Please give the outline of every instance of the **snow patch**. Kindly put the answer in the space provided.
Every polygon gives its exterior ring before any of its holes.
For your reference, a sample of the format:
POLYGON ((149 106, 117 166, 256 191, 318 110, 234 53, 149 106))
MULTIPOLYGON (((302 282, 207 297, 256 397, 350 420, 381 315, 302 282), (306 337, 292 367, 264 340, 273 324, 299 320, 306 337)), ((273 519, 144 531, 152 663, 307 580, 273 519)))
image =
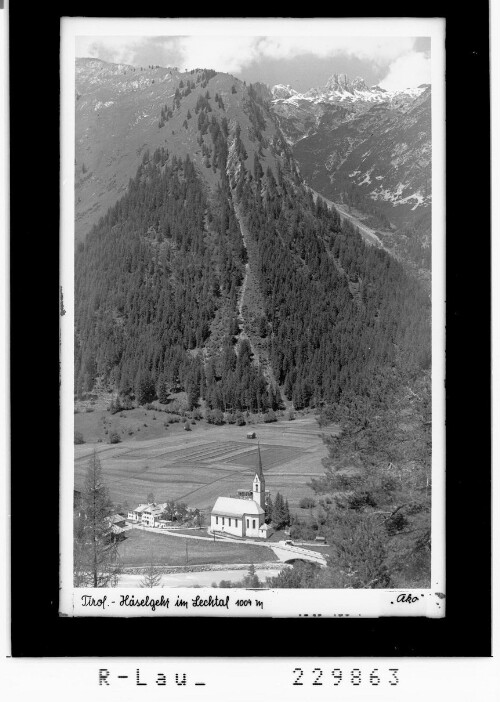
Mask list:
POLYGON ((393 206, 402 204, 411 203, 412 201, 416 201, 412 209, 413 212, 419 205, 430 203, 432 197, 423 195, 420 190, 417 191, 403 198, 400 197, 405 187, 402 183, 399 183, 396 190, 392 191, 388 189, 373 190, 370 194, 370 197, 375 200, 384 200, 393 204, 393 206))
POLYGON ((96 111, 104 107, 105 108, 110 106, 114 104, 114 101, 110 101, 104 102, 99 101, 95 104, 94 109, 94 111, 96 111))
POLYGON ((412 211, 413 211, 420 205, 424 202, 424 197, 420 191, 416 191, 415 193, 404 198, 399 201, 400 204, 406 203, 414 199, 418 202, 412 207, 412 211))
POLYGON ((369 184, 371 184, 371 180, 370 176, 374 169, 374 166, 372 166, 366 173, 364 179, 358 183, 358 185, 369 184))

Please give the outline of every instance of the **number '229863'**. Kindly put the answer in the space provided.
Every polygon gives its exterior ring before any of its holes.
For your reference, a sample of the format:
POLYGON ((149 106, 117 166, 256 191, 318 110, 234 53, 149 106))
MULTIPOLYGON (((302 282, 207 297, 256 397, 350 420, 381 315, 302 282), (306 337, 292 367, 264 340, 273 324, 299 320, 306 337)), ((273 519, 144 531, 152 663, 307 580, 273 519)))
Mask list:
POLYGON ((355 686, 366 684, 376 686, 383 684, 394 686, 399 684, 398 669, 393 668, 385 670, 375 668, 369 672, 356 668, 345 671, 339 668, 324 671, 322 668, 314 668, 308 673, 304 673, 304 669, 296 667, 293 671, 294 678, 293 685, 298 686, 310 685, 314 686, 331 685, 337 686, 342 683, 355 686))

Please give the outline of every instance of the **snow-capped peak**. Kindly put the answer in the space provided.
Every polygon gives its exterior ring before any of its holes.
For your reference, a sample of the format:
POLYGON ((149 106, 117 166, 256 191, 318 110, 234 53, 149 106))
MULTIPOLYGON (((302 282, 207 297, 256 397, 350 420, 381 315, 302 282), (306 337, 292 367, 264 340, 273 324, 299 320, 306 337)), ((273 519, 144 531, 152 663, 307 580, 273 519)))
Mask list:
POLYGON ((298 92, 293 89, 290 85, 278 84, 270 88, 274 99, 286 99, 293 96, 298 95, 298 92))
POLYGON ((409 88, 402 90, 387 90, 377 85, 369 87, 361 76, 350 80, 346 74, 333 74, 328 80, 324 87, 312 88, 304 93, 300 93, 287 85, 276 85, 271 90, 274 101, 285 101, 295 104, 302 100, 315 103, 378 103, 387 102, 399 104, 417 97, 429 87, 423 84, 417 88, 409 88))

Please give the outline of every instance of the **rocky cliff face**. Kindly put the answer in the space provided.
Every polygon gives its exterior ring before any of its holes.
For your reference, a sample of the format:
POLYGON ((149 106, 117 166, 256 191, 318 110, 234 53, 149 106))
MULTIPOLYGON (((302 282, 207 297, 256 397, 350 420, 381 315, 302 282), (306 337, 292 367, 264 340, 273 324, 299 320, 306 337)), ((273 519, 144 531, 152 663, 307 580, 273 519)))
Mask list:
POLYGON ((314 88, 301 95, 289 87, 280 85, 272 88, 272 106, 280 126, 293 150, 293 154, 308 185, 328 199, 357 207, 360 211, 375 217, 375 225, 390 230, 412 226, 423 218, 430 222, 431 190, 431 88, 427 85, 400 91, 388 91, 378 86, 368 87, 362 78, 349 79, 345 74, 334 74, 323 88, 314 88))

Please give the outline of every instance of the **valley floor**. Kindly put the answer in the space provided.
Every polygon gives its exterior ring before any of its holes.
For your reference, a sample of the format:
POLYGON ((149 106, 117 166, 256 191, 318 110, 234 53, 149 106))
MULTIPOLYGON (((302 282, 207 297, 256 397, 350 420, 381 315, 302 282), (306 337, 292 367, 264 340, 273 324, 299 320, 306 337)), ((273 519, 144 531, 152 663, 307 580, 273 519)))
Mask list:
MULTIPOLYGON (((256 424, 250 427, 258 436, 254 440, 245 438, 249 427, 230 425, 208 428, 198 425, 190 432, 178 432, 165 437, 142 441, 131 439, 118 444, 88 443, 75 446, 74 463, 75 489, 82 489, 89 458, 95 449, 101 462, 103 474, 112 500, 116 504, 127 502, 130 508, 146 500, 148 494, 152 492, 157 503, 172 500, 185 502, 190 508, 198 508, 208 515, 217 497, 236 495, 238 488, 250 488, 257 457, 257 440, 260 444, 267 489, 275 496, 278 491, 288 500, 292 511, 301 514, 299 503, 302 498, 314 494, 307 484, 312 478, 324 475, 322 460, 327 454, 321 431, 311 414, 292 421, 256 424)), ((336 426, 326 430, 330 433, 338 431, 336 426)))

